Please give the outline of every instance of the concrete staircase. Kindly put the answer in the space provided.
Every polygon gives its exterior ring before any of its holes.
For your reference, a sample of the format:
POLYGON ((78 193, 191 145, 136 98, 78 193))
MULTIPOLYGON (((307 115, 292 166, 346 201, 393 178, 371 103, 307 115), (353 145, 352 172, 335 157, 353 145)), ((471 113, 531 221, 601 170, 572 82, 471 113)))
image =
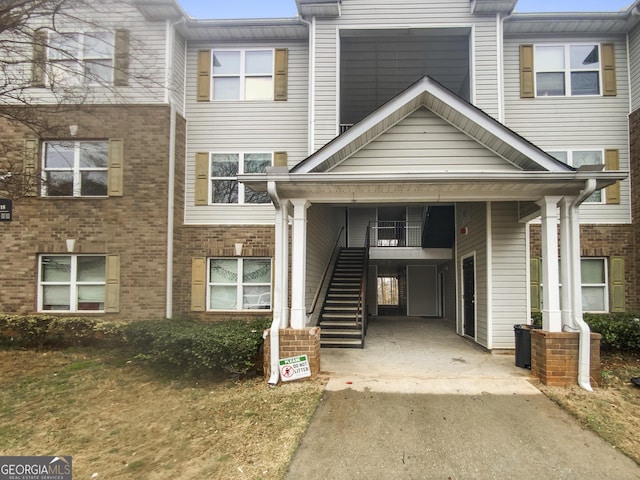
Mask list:
POLYGON ((321 347, 334 348, 364 348, 365 324, 360 321, 358 307, 362 279, 364 275, 366 248, 342 248, 340 252, 331 278, 326 297, 321 313, 319 323, 321 330, 321 347))

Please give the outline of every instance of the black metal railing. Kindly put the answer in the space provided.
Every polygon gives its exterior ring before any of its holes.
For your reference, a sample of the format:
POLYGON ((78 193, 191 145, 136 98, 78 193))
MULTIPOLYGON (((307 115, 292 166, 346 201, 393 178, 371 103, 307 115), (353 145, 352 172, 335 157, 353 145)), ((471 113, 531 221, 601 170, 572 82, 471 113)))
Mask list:
POLYGON ((368 241, 367 245, 370 247, 419 247, 422 245, 421 241, 422 231, 421 233, 422 224, 418 221, 377 221, 375 222, 370 222, 367 234, 368 241))

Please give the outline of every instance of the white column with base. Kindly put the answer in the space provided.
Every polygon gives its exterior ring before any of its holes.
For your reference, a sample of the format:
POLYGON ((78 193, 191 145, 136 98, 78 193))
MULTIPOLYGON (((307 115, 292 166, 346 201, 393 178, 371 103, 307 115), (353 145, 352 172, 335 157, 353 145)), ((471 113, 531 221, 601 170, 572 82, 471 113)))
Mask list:
POLYGON ((552 332, 562 332, 562 322, 560 306, 560 298, 558 256, 558 238, 557 234, 558 220, 557 206, 562 197, 548 196, 537 202, 541 206, 542 260, 543 304, 542 318, 544 330, 552 332))
POLYGON ((303 328, 307 325, 306 304, 305 290, 306 286, 306 252, 307 214, 307 210, 310 204, 306 199, 291 199, 294 210, 293 214, 292 241, 291 298, 291 327, 298 329, 303 328))

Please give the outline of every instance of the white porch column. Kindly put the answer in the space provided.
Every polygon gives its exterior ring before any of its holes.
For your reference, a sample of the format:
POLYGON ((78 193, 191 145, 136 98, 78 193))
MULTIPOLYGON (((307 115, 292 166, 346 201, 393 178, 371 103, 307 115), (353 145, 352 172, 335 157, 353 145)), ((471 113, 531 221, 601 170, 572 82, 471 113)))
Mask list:
POLYGON ((275 214, 275 228, 274 283, 273 316, 275 321, 277 321, 280 329, 287 328, 289 324, 288 305, 288 296, 289 252, 288 203, 284 202, 279 208, 277 208, 275 214))
MULTIPOLYGON (((569 210, 569 252, 569 285, 568 292, 571 298, 572 314, 570 321, 564 325, 567 330, 574 331, 579 331, 580 327, 578 323, 582 321, 583 312, 582 309, 582 290, 581 267, 580 229, 579 212, 579 206, 572 205, 569 210)), ((586 348, 590 349, 590 336, 587 332, 587 338, 586 345, 582 346, 582 337, 581 340, 581 348, 586 348)), ((586 371, 589 372, 588 366, 586 371)), ((587 359, 589 355, 587 352, 587 359)))
POLYGON ((306 282, 306 243, 307 221, 307 210, 310 204, 306 199, 295 199, 291 201, 294 208, 292 234, 292 261, 291 284, 291 327, 299 329, 305 327, 307 323, 305 290, 306 282))
POLYGON ((542 234, 543 308, 542 316, 543 324, 543 329, 552 332, 562 332, 562 327, 560 305, 558 259, 558 248, 557 225, 558 221, 557 206, 562 197, 549 196, 542 199, 537 203, 541 206, 542 234))
POLYGON ((560 280, 562 285, 561 294, 561 302, 562 310, 561 314, 562 328, 565 329, 568 325, 572 325, 572 314, 573 310, 572 305, 572 292, 571 271, 572 265, 571 260, 572 254, 570 218, 570 204, 573 198, 562 197, 560 204, 560 280))

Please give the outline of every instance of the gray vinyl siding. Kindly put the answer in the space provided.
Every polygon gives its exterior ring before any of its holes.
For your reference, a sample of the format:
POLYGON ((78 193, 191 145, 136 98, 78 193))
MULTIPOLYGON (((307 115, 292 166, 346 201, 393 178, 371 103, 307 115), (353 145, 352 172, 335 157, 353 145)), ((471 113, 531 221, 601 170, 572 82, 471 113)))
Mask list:
MULTIPOLYGON (((313 204, 307 211, 308 218, 307 227, 307 250, 306 279, 305 283, 306 289, 306 308, 309 313, 313 307, 313 301, 323 276, 331 259, 332 253, 338 239, 340 245, 344 245, 344 232, 340 233, 344 223, 344 209, 320 204, 313 204)), ((321 297, 312 313, 314 319, 319 313, 323 298, 321 297)), ((328 275, 332 274, 329 270, 328 275)))
POLYGON ((630 32, 628 37, 629 41, 630 62, 631 94, 631 110, 632 112, 640 108, 640 25, 638 25, 630 32))
MULTIPOLYGON (((103 4, 74 8, 73 14, 74 20, 64 15, 58 15, 56 26, 60 32, 78 32, 113 31, 120 29, 128 29, 130 34, 129 77, 129 86, 121 87, 79 87, 79 93, 76 98, 84 104, 156 104, 165 103, 166 53, 167 30, 165 21, 157 22, 147 21, 137 9, 123 2, 107 2, 103 4)), ((44 104, 57 104, 61 100, 45 88, 34 88, 24 92, 32 102, 44 104)), ((23 54, 27 64, 21 66, 22 84, 30 85, 32 48, 30 44, 26 44, 23 54)), ((34 20, 34 27, 43 21, 34 20)))
POLYGON ((289 168, 304 159, 307 153, 308 69, 308 49, 306 43, 274 42, 270 43, 232 44, 190 43, 187 53, 186 82, 186 115, 188 119, 187 132, 188 139, 186 160, 185 205, 185 224, 271 224, 274 220, 273 206, 269 205, 230 205, 194 206, 195 153, 200 152, 286 152, 289 168), (239 49, 246 48, 289 48, 288 101, 220 101, 196 102, 196 66, 198 50, 211 48, 239 49))
POLYGON ((173 47, 173 51, 172 68, 170 73, 171 97, 176 107, 177 111, 184 115, 185 81, 186 44, 186 41, 177 31, 174 36, 173 47))
POLYGON ((491 214, 492 308, 491 316, 492 332, 492 348, 497 349, 514 348, 514 324, 526 324, 528 319, 527 304, 527 297, 528 287, 526 279, 527 262, 526 225, 518 221, 518 206, 516 202, 492 202, 491 207, 491 214))
POLYGON ((499 172, 515 171, 517 168, 478 143, 424 107, 406 118, 340 164, 331 171, 338 173, 372 172, 379 173, 406 172, 417 173, 450 171, 499 172))
POLYGON ((315 114, 314 145, 316 151, 336 136, 339 118, 338 101, 336 97, 339 59, 339 29, 352 30, 367 28, 438 28, 473 27, 472 43, 476 47, 471 56, 476 68, 472 75, 472 89, 475 93, 474 104, 492 116, 497 117, 499 101, 497 88, 498 80, 498 60, 496 41, 497 24, 495 16, 475 16, 470 13, 470 6, 468 0, 402 0, 391 2, 383 0, 343 0, 341 7, 341 16, 337 19, 317 19, 316 30, 315 60, 316 72, 314 107, 315 114))
POLYGON ((375 222, 377 219, 377 210, 374 206, 373 208, 348 208, 348 226, 347 230, 348 242, 348 247, 363 247, 365 244, 365 240, 368 226, 370 222, 375 222))
MULTIPOLYGON (((542 40, 534 38, 509 38, 505 41, 504 80, 505 102, 505 122, 507 126, 546 151, 561 150, 618 149, 620 153, 620 170, 629 171, 628 128, 629 92, 625 37, 593 37, 589 38, 546 38, 542 40), (545 97, 521 99, 519 83, 519 44, 536 44, 599 43, 615 41, 617 88, 617 97, 596 96, 584 97, 545 97)), ((630 223, 630 184, 628 179, 621 182, 621 203, 617 205, 596 205, 584 204, 580 209, 580 223, 630 223)))
MULTIPOLYGON (((465 235, 457 235, 457 268, 459 283, 458 291, 462 292, 462 260, 470 255, 475 253, 475 280, 476 294, 475 298, 476 314, 476 342, 488 348, 488 299, 487 276, 487 215, 485 203, 458 203, 456 207, 456 217, 457 231, 459 232, 461 227, 467 227, 469 233, 465 235)), ((458 309, 458 325, 462 323, 464 307, 460 295, 458 309)))

